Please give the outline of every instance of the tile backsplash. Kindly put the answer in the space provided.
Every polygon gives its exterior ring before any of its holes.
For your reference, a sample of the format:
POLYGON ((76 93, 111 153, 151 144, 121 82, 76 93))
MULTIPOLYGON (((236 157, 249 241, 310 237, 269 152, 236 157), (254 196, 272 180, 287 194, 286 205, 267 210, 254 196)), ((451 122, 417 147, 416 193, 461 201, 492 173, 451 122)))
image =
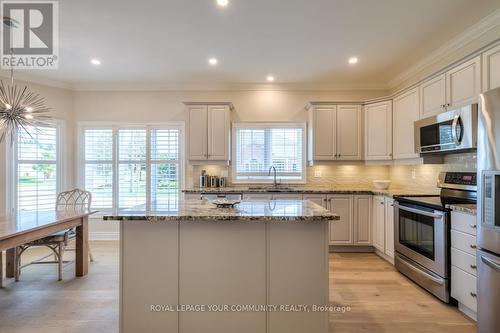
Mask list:
MULTIPOLYGON (((393 182, 390 188, 404 188, 428 191, 431 193, 437 193, 436 183, 439 172, 444 171, 465 171, 476 172, 476 153, 446 155, 444 158, 444 164, 431 164, 397 165, 388 166, 384 165, 344 165, 330 164, 307 166, 307 185, 314 186, 336 186, 338 187, 349 186, 372 187, 372 180, 383 179, 389 179, 393 182)), ((198 187, 198 177, 202 170, 206 170, 208 174, 219 176, 227 176, 230 183, 231 168, 224 165, 189 165, 187 169, 186 187, 198 187)))

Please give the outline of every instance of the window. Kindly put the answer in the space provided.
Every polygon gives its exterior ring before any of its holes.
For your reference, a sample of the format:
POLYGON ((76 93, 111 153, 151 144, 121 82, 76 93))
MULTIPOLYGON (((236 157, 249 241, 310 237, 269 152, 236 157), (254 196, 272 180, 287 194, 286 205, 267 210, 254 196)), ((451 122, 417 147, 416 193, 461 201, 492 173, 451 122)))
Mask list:
POLYGON ((14 155, 13 182, 15 194, 13 204, 14 209, 18 211, 27 211, 50 210, 54 210, 57 195, 61 186, 60 181, 59 152, 60 148, 59 146, 60 126, 56 124, 52 125, 34 127, 30 126, 24 130, 20 130, 13 151, 14 155))
POLYGON ((174 126, 104 127, 91 127, 87 126, 83 127, 84 147, 84 159, 83 182, 85 189, 93 194, 92 207, 102 211, 114 209, 127 209, 131 208, 159 210, 173 210, 177 209, 181 185, 181 125, 174 126))
POLYGON ((273 180, 273 174, 268 176, 270 167, 275 166, 278 178, 286 182, 297 182, 301 183, 305 182, 305 124, 279 123, 262 124, 260 123, 237 123, 233 125, 233 133, 235 145, 234 150, 235 162, 233 165, 233 182, 269 182, 273 180))

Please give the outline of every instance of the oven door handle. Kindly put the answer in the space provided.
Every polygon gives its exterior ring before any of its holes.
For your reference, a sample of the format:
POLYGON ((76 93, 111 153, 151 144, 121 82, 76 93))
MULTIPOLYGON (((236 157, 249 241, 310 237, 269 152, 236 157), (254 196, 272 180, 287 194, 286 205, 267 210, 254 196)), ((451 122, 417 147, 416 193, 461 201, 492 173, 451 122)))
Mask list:
POLYGON ((426 216, 435 218, 436 219, 443 219, 445 215, 443 214, 431 213, 429 212, 416 209, 410 207, 402 206, 396 203, 396 204, 393 205, 398 209, 414 213, 426 216))
POLYGON ((421 275, 425 275, 426 277, 427 278, 440 285, 444 284, 444 280, 441 278, 436 277, 427 272, 424 271, 416 267, 410 262, 404 258, 400 256, 397 257, 404 263, 406 267, 421 275))

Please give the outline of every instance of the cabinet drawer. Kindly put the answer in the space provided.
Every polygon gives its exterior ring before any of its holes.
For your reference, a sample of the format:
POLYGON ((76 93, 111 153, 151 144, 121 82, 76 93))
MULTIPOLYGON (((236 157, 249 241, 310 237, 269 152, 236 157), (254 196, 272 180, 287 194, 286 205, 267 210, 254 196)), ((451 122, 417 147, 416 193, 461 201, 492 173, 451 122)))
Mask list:
POLYGON ((451 246, 457 249, 461 250, 474 256, 476 256, 476 237, 469 234, 454 230, 451 230, 451 246))
POLYGON ((477 216, 464 213, 456 212, 452 212, 451 215, 451 228, 459 231, 473 235, 476 235, 476 217, 477 216))
POLYGON ((475 312, 477 311, 477 301, 475 295, 477 294, 476 287, 476 277, 470 274, 465 272, 458 268, 452 266, 451 271, 451 296, 475 312))
POLYGON ((452 247, 451 250, 451 265, 459 268, 466 272, 471 274, 477 277, 477 268, 476 257, 474 256, 452 247))

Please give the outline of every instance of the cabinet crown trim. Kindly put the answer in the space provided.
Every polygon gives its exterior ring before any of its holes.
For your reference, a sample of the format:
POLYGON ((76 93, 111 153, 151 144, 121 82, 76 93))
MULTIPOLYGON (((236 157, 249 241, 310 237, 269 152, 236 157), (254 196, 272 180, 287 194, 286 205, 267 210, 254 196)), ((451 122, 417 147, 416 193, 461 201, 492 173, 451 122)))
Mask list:
POLYGON ((186 101, 182 103, 187 106, 198 106, 202 105, 213 106, 228 106, 231 111, 234 110, 234 106, 232 102, 186 102, 186 101))

